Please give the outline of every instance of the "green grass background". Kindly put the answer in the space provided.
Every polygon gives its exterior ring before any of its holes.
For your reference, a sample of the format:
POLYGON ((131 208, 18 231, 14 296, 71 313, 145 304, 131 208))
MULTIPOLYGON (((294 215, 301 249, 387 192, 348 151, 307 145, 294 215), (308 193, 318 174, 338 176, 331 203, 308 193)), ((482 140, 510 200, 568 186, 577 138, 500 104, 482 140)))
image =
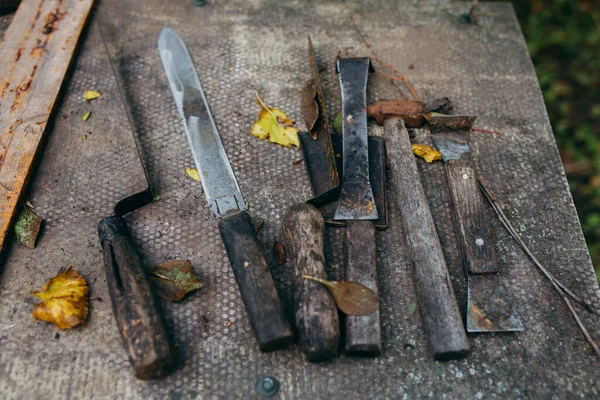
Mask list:
POLYGON ((600 281, 600 0, 540 0, 528 1, 514 0, 514 5, 534 63, 558 146, 597 276, 600 281))

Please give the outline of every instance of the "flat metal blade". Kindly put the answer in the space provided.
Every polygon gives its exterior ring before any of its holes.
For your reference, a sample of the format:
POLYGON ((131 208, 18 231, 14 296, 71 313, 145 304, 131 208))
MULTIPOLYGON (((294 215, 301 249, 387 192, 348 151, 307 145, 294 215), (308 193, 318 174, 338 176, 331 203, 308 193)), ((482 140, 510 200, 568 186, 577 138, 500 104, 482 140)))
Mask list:
POLYGON ((337 64, 342 92, 342 105, 343 163, 343 178, 340 196, 334 219, 339 220, 378 220, 378 214, 369 177, 369 162, 366 105, 366 89, 370 64, 369 58, 347 58, 339 59, 337 64))
POLYGON ((500 280, 498 275, 493 274, 491 275, 468 275, 468 298, 467 321, 467 332, 473 332, 523 331, 524 327, 520 318, 500 280))
POLYGON ((470 148, 465 135, 464 141, 457 137, 460 134, 439 134, 430 136, 437 150, 441 153, 444 163, 453 160, 458 160, 470 157, 470 148))
POLYGON ((133 127, 133 122, 128 109, 125 104, 125 97, 117 76, 117 71, 114 65, 102 27, 103 23, 99 20, 97 28, 101 37, 108 61, 112 71, 112 78, 114 79, 121 102, 122 107, 125 112, 135 146, 135 150, 145 178, 146 184, 146 188, 143 190, 123 198, 115 205, 113 212, 115 216, 123 216, 154 201, 154 189, 152 185, 146 168, 137 136, 133 127))
POLYGON ((163 28, 158 41, 158 47, 160 55, 179 114, 182 118, 185 131, 201 181, 213 218, 219 218, 237 213, 245 210, 246 206, 234 174, 228 159, 202 87, 191 56, 183 39, 169 28, 163 28))
POLYGON ((441 154, 444 161, 464 159, 470 158, 470 150, 468 140, 468 134, 476 120, 476 116, 460 115, 441 115, 435 114, 427 118, 432 135, 431 137, 436 147, 441 154))

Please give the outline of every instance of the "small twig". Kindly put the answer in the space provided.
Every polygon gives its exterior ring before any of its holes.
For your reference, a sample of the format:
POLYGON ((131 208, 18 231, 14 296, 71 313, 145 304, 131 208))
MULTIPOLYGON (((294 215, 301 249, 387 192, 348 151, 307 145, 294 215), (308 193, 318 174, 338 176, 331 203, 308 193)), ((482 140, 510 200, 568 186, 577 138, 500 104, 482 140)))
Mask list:
POLYGON ((151 272, 151 274, 163 279, 170 281, 174 280, 166 276, 155 272, 151 272))
POLYGON ((471 131, 483 133, 489 133, 493 134, 500 135, 503 133, 501 132, 490 130, 478 128, 471 128, 471 131))
MULTIPOLYGON (((384 66, 395 74, 396 78, 385 76, 389 79, 402 81, 413 95, 417 101, 421 100, 420 98, 412 86, 405 77, 396 70, 392 65, 380 58, 374 50, 371 45, 361 31, 352 16, 349 17, 358 35, 363 43, 367 48, 370 52, 372 56, 371 59, 376 62, 384 66)), ((349 11, 345 3, 344 5, 348 11, 349 11)), ((379 73, 378 74, 383 76, 383 74, 379 73)), ((404 93, 401 92, 405 98, 404 93)))
POLYGON ((344 53, 344 54, 349 56, 351 55, 347 50, 343 48, 328 35, 324 30, 320 30, 310 25, 304 25, 302 26, 307 27, 314 30, 320 35, 324 37, 337 47, 339 52, 344 53))
POLYGON ((503 225, 531 259, 534 263, 548 279, 554 282, 567 294, 589 311, 595 314, 595 312, 591 306, 580 298, 567 288, 559 281, 544 267, 542 265, 525 244, 516 230, 512 225, 503 211, 499 203, 483 183, 479 181, 480 185, 485 196, 492 205, 493 208, 503 225))
POLYGON ((492 206, 498 217, 503 225, 509 233, 517 242, 534 263, 549 280, 553 286, 563 299, 577 323, 583 334, 594 350, 596 354, 600 357, 600 349, 594 341, 580 319, 578 314, 571 303, 569 296, 579 303, 589 311, 595 313, 591 306, 585 302, 569 290, 548 271, 545 269, 525 244, 516 230, 512 225, 502 210, 500 205, 493 195, 481 181, 479 181, 480 187, 485 196, 492 206))
POLYGON ((408 96, 404 93, 400 86, 396 81, 392 80, 391 79, 392 84, 394 84, 402 96, 407 100, 409 100, 408 96))

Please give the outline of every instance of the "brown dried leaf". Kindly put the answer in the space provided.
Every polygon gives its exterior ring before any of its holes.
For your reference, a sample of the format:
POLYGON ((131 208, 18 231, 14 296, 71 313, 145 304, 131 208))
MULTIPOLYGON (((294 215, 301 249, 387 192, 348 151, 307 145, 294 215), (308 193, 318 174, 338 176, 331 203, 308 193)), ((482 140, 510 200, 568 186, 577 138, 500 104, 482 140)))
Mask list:
POLYGON ((379 306, 379 297, 375 292, 365 286, 355 282, 347 281, 330 281, 306 275, 302 275, 304 279, 310 279, 318 282, 326 286, 334 299, 338 308, 347 315, 360 316, 368 315, 378 310, 379 306))
POLYGON ((280 265, 281 265, 285 264, 286 260, 286 253, 285 248, 282 243, 275 240, 273 247, 273 251, 276 263, 280 265))
POLYGON ((151 277, 155 283, 156 293, 162 299, 169 302, 180 302, 186 294, 190 292, 201 288, 203 284, 194 273, 190 261, 184 260, 171 260, 154 267, 151 271, 151 277))
POLYGON ((87 316, 88 310, 88 297, 89 289, 85 280, 77 271, 71 268, 48 281, 41 292, 33 292, 31 293, 44 301, 38 304, 34 307, 33 314, 34 318, 52 323, 62 330, 69 329, 84 322, 87 316))
POLYGON ((43 219, 32 211, 29 207, 25 206, 22 211, 14 227, 15 233, 19 242, 27 247, 31 249, 35 248, 36 239, 37 239, 43 219))
POLYGON ((318 104, 316 100, 317 91, 316 90, 314 81, 312 80, 308 80, 302 90, 301 97, 301 106, 303 117, 306 127, 306 129, 310 132, 313 139, 316 140, 318 132, 313 131, 313 127, 319 116, 319 111, 318 104))

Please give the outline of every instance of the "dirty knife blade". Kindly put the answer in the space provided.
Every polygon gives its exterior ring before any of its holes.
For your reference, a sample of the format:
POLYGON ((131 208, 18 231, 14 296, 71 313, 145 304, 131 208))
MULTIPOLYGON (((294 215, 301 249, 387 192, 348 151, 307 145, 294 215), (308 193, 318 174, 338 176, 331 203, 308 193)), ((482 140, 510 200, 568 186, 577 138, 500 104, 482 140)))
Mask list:
POLYGON ((160 55, 179 114, 182 118, 185 131, 201 181, 213 218, 220 218, 246 210, 246 206, 234 174, 226 154, 217 128, 213 118, 190 53, 185 43, 180 36, 168 28, 164 28, 159 36, 158 47, 160 55))

